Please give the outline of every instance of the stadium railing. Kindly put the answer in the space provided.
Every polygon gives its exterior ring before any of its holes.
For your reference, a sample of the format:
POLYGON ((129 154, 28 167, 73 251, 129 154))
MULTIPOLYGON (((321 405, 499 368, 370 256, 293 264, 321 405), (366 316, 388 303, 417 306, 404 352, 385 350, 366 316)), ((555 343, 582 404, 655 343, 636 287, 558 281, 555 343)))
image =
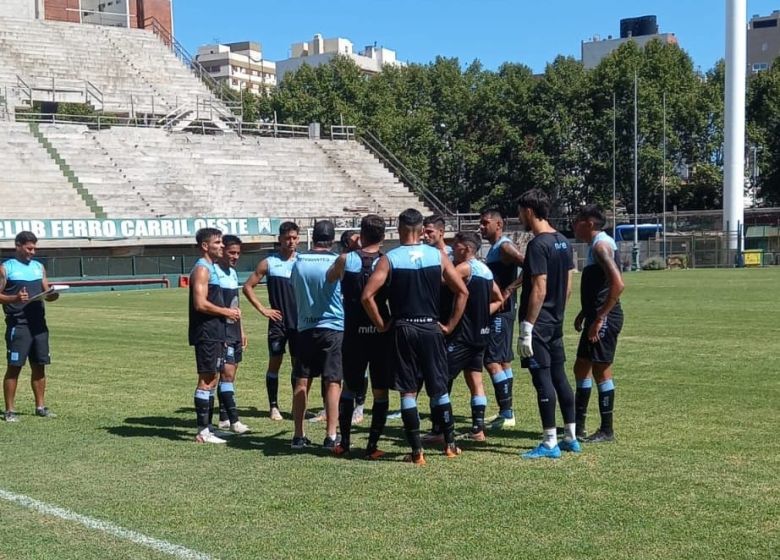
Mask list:
POLYGON ((424 183, 389 150, 371 131, 364 130, 358 132, 356 136, 358 140, 414 192, 423 198, 427 205, 437 213, 443 216, 453 216, 454 214, 435 194, 426 187, 424 183))

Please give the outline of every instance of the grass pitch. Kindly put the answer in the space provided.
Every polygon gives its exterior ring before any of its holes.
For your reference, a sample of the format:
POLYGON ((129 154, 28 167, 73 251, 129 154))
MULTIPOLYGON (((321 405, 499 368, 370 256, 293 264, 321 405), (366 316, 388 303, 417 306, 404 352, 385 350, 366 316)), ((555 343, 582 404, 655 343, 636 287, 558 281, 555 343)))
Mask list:
MULTIPOLYGON (((760 270, 695 270, 628 274, 624 303, 626 322, 616 361, 616 444, 585 446, 582 454, 555 461, 523 462, 517 454, 538 443, 540 429, 533 388, 527 373, 515 365, 517 428, 491 436, 485 444, 466 445, 463 457, 449 461, 432 450, 423 469, 399 462, 406 449, 399 420, 390 420, 384 445, 390 459, 376 463, 330 457, 318 449, 303 453, 290 450, 291 421, 273 422, 267 418, 264 379, 266 358, 265 321, 245 304, 246 326, 251 341, 238 375, 237 396, 243 420, 255 430, 222 446, 195 445, 192 397, 195 383, 193 351, 186 345, 186 290, 69 294, 47 308, 52 339, 48 405, 60 416, 52 421, 34 417, 27 368, 21 380, 16 408, 23 414, 20 424, 0 424, 0 490, 20 494, 219 558, 605 558, 777 558, 780 554, 779 454, 777 448, 780 353, 780 269, 760 270)), ((0 500, 0 558, 165 558, 162 553, 0 500)), ((457 380, 453 401, 460 429, 468 425, 469 407, 465 382, 457 380)), ((571 366, 577 337, 569 326, 566 337, 571 366)), ((324 436, 322 425, 310 424, 309 435, 318 444, 324 436)), ((368 416, 352 444, 362 446, 367 438, 368 416)), ((597 428, 596 394, 591 401, 589 431, 597 428)), ((290 388, 281 381, 281 403, 289 412, 290 388)), ((496 410, 491 389, 488 415, 496 410)), ((290 374, 286 363, 280 379, 290 374)))

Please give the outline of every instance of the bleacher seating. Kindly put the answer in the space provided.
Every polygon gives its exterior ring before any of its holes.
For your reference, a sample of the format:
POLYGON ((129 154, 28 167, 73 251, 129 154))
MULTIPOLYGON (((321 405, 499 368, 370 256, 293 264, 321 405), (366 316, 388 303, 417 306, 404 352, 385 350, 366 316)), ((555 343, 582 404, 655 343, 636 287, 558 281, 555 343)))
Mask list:
POLYGON ((109 217, 253 215, 286 218, 342 216, 369 211, 392 217, 409 206, 421 207, 420 201, 405 188, 356 142, 339 143, 334 152, 351 154, 350 174, 334 164, 330 141, 252 137, 243 138, 233 135, 174 134, 158 129, 117 127, 97 132, 84 126, 44 124, 39 128, 109 217), (375 169, 357 172, 361 167, 375 169))
POLYGON ((0 202, 0 218, 22 218, 43 219, 55 217, 68 218, 78 218, 95 217, 86 204, 65 177, 57 165, 24 124, 0 122, 0 202))
MULTIPOLYGON (((103 95, 103 111, 122 113, 152 113, 163 115, 183 106, 195 106, 198 100, 214 98, 206 87, 151 31, 82 24, 0 17, 0 87, 17 90, 19 76, 31 87, 49 87, 53 78, 55 87, 77 90, 86 87, 86 81, 91 82, 103 95)), ((94 96, 85 98, 94 105, 98 104, 94 96)))
MULTIPOLYGON (((116 127, 100 130, 77 124, 41 124, 36 130, 51 144, 52 154, 40 145, 28 125, 4 122, 10 115, 0 114, 0 149, 8 153, 0 180, 1 217, 91 217, 101 211, 109 218, 224 216, 258 216, 281 218, 349 217, 372 212, 391 218, 410 206, 423 209, 423 204, 358 142, 240 136, 233 133, 211 135, 174 132, 160 128, 116 127), (89 201, 93 210, 80 198, 77 186, 89 201), (57 156, 65 162, 62 171, 54 161, 57 156), (73 187, 65 177, 71 172, 75 178, 73 187)), ((13 110, 29 92, 19 79, 45 95, 47 84, 61 102, 90 83, 102 96, 104 113, 180 114, 183 107, 194 107, 206 98, 216 103, 208 89, 151 31, 13 18, 0 16, 0 91, 11 98, 7 104, 13 110)), ((98 102, 94 92, 83 97, 94 105, 98 102)), ((213 121, 221 131, 230 130, 224 122, 213 121)), ((172 128, 182 130, 184 120, 172 128)))

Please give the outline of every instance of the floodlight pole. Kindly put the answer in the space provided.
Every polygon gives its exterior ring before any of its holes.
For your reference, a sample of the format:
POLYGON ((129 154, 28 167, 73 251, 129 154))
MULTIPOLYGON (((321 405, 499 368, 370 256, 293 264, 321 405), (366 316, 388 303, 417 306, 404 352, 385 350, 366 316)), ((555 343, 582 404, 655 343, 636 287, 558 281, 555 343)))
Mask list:
POLYGON ((616 236, 616 223, 617 219, 616 210, 616 94, 613 90, 613 120, 612 141, 613 147, 612 154, 613 158, 612 165, 612 199, 613 221, 613 240, 616 236))
MULTIPOLYGON (((723 223, 730 250, 740 250, 741 230, 744 223, 744 187, 745 171, 744 167, 745 147, 745 90, 746 68, 746 0, 726 0, 726 60, 724 125, 725 130, 723 223)), ((736 265, 739 265, 741 255, 737 255, 736 265)))
POLYGON ((665 263, 667 258, 666 230, 667 226, 666 221, 666 214, 667 210, 666 204, 667 200, 666 183, 666 162, 667 156, 666 151, 667 147, 666 126, 667 122, 666 117, 666 93, 664 90, 663 97, 663 163, 662 184, 663 196, 662 213, 663 217, 662 228, 663 257, 665 263))
POLYGON ((636 71, 635 69, 634 80, 634 231, 632 251, 632 259, 634 270, 640 271, 640 252, 638 236, 638 143, 638 80, 636 71))

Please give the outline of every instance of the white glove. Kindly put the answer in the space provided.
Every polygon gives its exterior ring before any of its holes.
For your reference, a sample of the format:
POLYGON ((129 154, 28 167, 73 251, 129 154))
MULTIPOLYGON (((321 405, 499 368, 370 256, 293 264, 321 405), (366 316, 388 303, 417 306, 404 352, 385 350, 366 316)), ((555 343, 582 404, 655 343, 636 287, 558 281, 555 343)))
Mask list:
POLYGON ((533 324, 523 320, 520 325, 520 337, 518 340, 518 352, 522 358, 529 358, 533 356, 532 338, 533 324))

